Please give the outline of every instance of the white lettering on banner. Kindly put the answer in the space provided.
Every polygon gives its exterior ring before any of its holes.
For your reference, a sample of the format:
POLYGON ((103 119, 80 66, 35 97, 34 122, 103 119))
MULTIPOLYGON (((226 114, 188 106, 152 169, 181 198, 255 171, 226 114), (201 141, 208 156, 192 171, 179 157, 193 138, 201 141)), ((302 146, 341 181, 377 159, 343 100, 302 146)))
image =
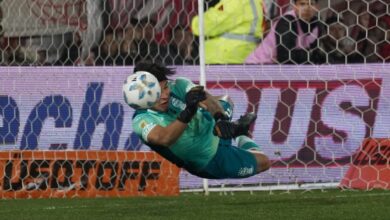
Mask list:
MULTIPOLYGON (((360 145, 362 138, 372 136, 377 138, 390 136, 390 72, 384 71, 390 68, 382 68, 368 66, 353 66, 348 69, 331 69, 334 67, 299 67, 300 72, 293 69, 298 67, 282 67, 276 70, 266 66, 259 68, 249 66, 221 71, 221 67, 210 67, 208 74, 208 87, 212 94, 229 94, 235 102, 234 119, 246 112, 254 110, 258 115, 253 132, 254 139, 273 160, 282 161, 279 165, 289 165, 301 167, 307 164, 311 166, 341 164, 349 164, 351 155, 360 145), (257 74, 261 70, 261 75, 257 74)), ((75 68, 70 71, 73 77, 69 78, 68 69, 54 68, 48 69, 20 67, 18 68, 2 68, 5 77, 0 77, 1 88, 0 107, 10 109, 21 114, 0 115, 0 135, 11 140, 4 140, 1 146, 1 150, 17 149, 21 146, 29 147, 35 141, 34 149, 45 150, 60 144, 65 149, 102 149, 106 143, 111 144, 111 150, 134 149, 127 145, 133 132, 131 125, 133 110, 124 104, 120 88, 129 71, 125 68, 97 68, 91 69, 75 68), (69 107, 69 111, 62 116, 56 116, 56 111, 47 112, 41 107, 52 105, 54 98, 61 98, 64 107, 69 107), (43 129, 25 126, 40 120, 43 129), (118 126, 117 119, 123 120, 123 127, 118 126), (88 123, 96 128, 90 129, 82 123, 88 123), (37 110, 40 115, 39 120, 35 120, 37 110), (24 89, 27 81, 29 85, 29 90, 24 89), (7 102, 15 102, 15 105, 7 105, 7 102), (112 112, 118 112, 117 116, 113 117, 112 112), (80 144, 75 142, 79 139, 83 139, 80 144), (117 130, 107 132, 116 126, 117 130), (65 124, 60 121, 69 119, 65 124), (23 136, 26 144, 22 145, 23 136), (112 120, 111 125, 105 122, 112 120), (107 72, 113 73, 107 77, 107 72), (77 85, 72 85, 75 80, 77 85), (13 125, 13 129, 7 128, 13 125), (88 115, 94 113, 93 117, 88 115)), ((197 81, 196 68, 187 67, 187 73, 180 75, 197 81)), ((144 145, 141 150, 150 150, 144 145)))
MULTIPOLYGON (((374 126, 372 136, 376 138, 390 138, 390 73, 386 73, 384 74, 388 74, 383 76, 381 86, 382 89, 378 99, 378 106, 375 123, 374 126)), ((390 66, 386 67, 389 71, 390 67, 390 66)))
POLYGON ((349 103, 353 106, 369 106, 370 102, 370 98, 361 86, 350 86, 342 86, 334 90, 326 97, 321 110, 322 121, 326 126, 343 132, 342 137, 336 137, 339 141, 334 141, 334 136, 323 136, 315 138, 316 151, 321 155, 327 158, 338 158, 352 155, 360 145, 365 137, 366 125, 360 115, 352 114, 339 107, 343 103, 349 103))
MULTIPOLYGON (((309 81, 255 81, 251 84, 238 81, 236 85, 246 91, 249 102, 245 107, 241 101, 235 104, 250 111, 254 105, 258 115, 253 134, 255 141, 260 144, 264 152, 269 155, 271 159, 285 161, 277 165, 290 164, 296 166, 301 166, 308 163, 312 166, 319 166, 323 164, 342 164, 349 163, 352 155, 359 146, 364 137, 371 135, 375 120, 378 97, 381 91, 380 82, 376 79, 364 79, 358 80, 353 79, 349 80, 309 81)), ((229 87, 229 82, 223 81, 217 84, 229 87)), ((228 90, 230 95, 233 90, 228 90)))
MULTIPOLYGON (((267 154, 274 155, 273 152, 276 151, 280 151, 283 146, 273 143, 271 139, 273 122, 274 122, 275 118, 277 104, 280 96, 280 89, 263 89, 262 96, 260 101, 258 113, 258 117, 254 133, 255 133, 255 141, 261 146, 263 151, 267 154)), ((299 148, 304 139, 298 144, 299 148)), ((282 144, 285 145, 285 143, 282 144)))
MULTIPOLYGON (((253 177, 254 183, 259 183, 259 178, 268 179, 272 182, 308 181, 315 182, 337 181, 343 175, 351 161, 354 150, 358 149, 363 137, 390 138, 390 64, 375 65, 297 66, 250 65, 244 66, 207 66, 207 87, 211 94, 228 94, 235 102, 234 119, 248 111, 256 111, 258 116, 252 132, 255 141, 260 144, 264 152, 271 157, 273 166, 271 176, 266 173, 253 177)), ((132 118, 134 110, 128 107, 123 100, 121 87, 128 74, 128 67, 51 68, 29 67, 2 67, 0 77, 0 150, 76 150, 80 149, 91 150, 151 150, 147 146, 142 145, 132 129, 132 118)), ((177 74, 195 81, 199 79, 199 66, 177 67, 177 74)), ((189 183, 184 180, 181 184, 186 188, 189 183)))
POLYGON ((258 118, 254 132, 255 136, 255 141, 260 144, 264 152, 272 158, 278 158, 280 157, 287 158, 294 155, 302 146, 305 142, 311 113, 311 107, 315 97, 315 89, 302 89, 298 90, 297 98, 294 107, 294 111, 292 115, 285 115, 284 118, 276 119, 278 99, 280 101, 281 89, 263 89, 258 112, 258 118), (288 132, 286 141, 282 142, 274 142, 272 138, 274 130, 282 131, 281 122, 287 118, 292 118, 291 126, 288 132), (273 128, 275 120, 277 128, 273 128))

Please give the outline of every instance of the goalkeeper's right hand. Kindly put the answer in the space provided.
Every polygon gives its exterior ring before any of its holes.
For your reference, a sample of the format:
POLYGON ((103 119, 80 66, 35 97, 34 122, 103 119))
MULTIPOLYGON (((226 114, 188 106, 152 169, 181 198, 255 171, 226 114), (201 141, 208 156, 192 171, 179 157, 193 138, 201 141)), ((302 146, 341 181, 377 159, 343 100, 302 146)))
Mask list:
POLYGON ((238 126, 235 124, 227 120, 221 120, 217 121, 214 127, 213 134, 223 139, 230 139, 235 138, 236 131, 238 126))
POLYGON ((196 112, 198 107, 199 102, 204 101, 207 97, 206 98, 206 93, 203 86, 196 86, 194 87, 188 91, 185 97, 186 108, 178 115, 177 119, 182 122, 185 123, 189 123, 196 112))
POLYGON ((256 120, 257 116, 255 113, 251 112, 243 115, 236 121, 235 122, 231 122, 226 120, 220 120, 215 123, 213 134, 223 139, 228 139, 235 138, 241 135, 245 135, 248 136, 250 127, 254 122, 256 120))

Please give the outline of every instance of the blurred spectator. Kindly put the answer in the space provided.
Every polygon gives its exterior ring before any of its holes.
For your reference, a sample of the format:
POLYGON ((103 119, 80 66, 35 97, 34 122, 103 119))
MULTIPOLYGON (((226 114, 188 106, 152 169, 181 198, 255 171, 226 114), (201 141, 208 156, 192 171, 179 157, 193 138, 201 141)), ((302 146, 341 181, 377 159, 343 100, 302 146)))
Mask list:
POLYGON ((124 31, 115 31, 108 28, 102 39, 101 45, 93 50, 94 57, 96 57, 95 62, 96 65, 132 65, 138 62, 147 60, 151 62, 156 62, 161 63, 163 58, 167 52, 166 47, 157 44, 155 40, 155 23, 147 18, 140 20, 133 20, 131 25, 130 23, 124 31))
POLYGON ((0 37, 0 66, 6 65, 5 60, 5 54, 6 54, 4 46, 6 41, 4 40, 6 40, 1 34, 0 37))
POLYGON ((265 0, 266 12, 267 15, 269 20, 275 20, 280 17, 286 12, 287 12, 290 5, 290 0, 265 0))
POLYGON ((0 65, 4 65, 5 46, 6 40, 4 36, 4 30, 2 25, 1 24, 2 24, 3 16, 3 11, 1 7, 0 6, 0 65))
POLYGON ((29 65, 52 65, 55 63, 51 62, 54 55, 49 53, 59 52, 59 49, 56 50, 52 48, 48 48, 43 45, 37 45, 35 41, 39 40, 40 38, 43 42, 43 38, 33 37, 10 37, 2 39, 3 61, 3 65, 24 65, 22 66, 29 65), (52 55, 51 59, 50 59, 49 55, 52 55))
POLYGON ((367 58, 367 62, 388 62, 390 59, 390 35, 389 37, 390 31, 390 16, 388 15, 384 15, 375 20, 378 23, 375 25, 371 25, 371 26, 368 31, 368 41, 370 45, 368 48, 367 52, 368 56, 367 58))
POLYGON ((33 62, 33 57, 27 56, 23 47, 25 41, 23 39, 19 38, 4 38, 4 47, 3 64, 6 65, 28 65, 28 64, 33 62))
POLYGON ((104 37, 101 43, 100 47, 95 48, 94 53, 96 57, 95 64, 98 65, 107 65, 107 66, 111 65, 111 66, 121 62, 119 54, 119 40, 116 33, 112 30, 108 29, 105 33, 104 37))
POLYGON ((112 29, 125 29, 134 19, 138 20, 142 20, 146 19, 153 23, 155 31, 154 38, 156 43, 164 45, 171 42, 170 40, 172 29, 179 25, 184 27, 188 27, 192 17, 197 14, 197 0, 131 0, 133 1, 125 0, 108 0, 106 8, 107 12, 110 16, 109 20, 109 24, 112 29))
POLYGON ((380 45, 379 54, 381 58, 382 58, 384 62, 390 62, 390 16, 388 15, 384 15, 380 20, 379 27, 382 27, 385 32, 384 33, 385 35, 384 40, 380 45))
POLYGON ((140 37, 139 36, 138 47, 138 55, 135 60, 135 62, 149 60, 147 61, 161 63, 163 57, 165 56, 166 50, 164 46, 158 44, 155 39, 155 25, 157 24, 147 18, 144 18, 137 23, 137 29, 139 29, 140 37))
POLYGON ((347 36, 347 28, 344 24, 343 19, 339 16, 335 16, 328 18, 324 27, 325 30, 323 31, 324 35, 320 37, 319 44, 319 48, 315 49, 312 53, 312 59, 314 63, 319 64, 323 64, 327 63, 332 64, 358 63, 364 62, 364 58, 362 54, 355 50, 356 44, 352 39, 347 36))
POLYGON ((353 46, 351 47, 355 47, 353 53, 358 53, 365 58, 362 62, 382 62, 383 60, 380 54, 381 48, 383 48, 385 39, 385 31, 380 21, 382 17, 388 13, 389 2, 374 0, 367 0, 363 1, 357 0, 352 0, 350 1, 339 1, 339 3, 332 5, 327 17, 334 16, 335 13, 340 15, 344 18, 343 22, 347 27, 347 35, 353 46))
POLYGON ((138 43, 140 40, 142 36, 142 29, 138 28, 137 28, 133 25, 128 25, 124 32, 122 40, 120 47, 120 56, 123 61, 123 65, 134 65, 137 60, 139 56, 139 50, 138 43))
POLYGON ((107 13, 103 10, 106 8, 105 1, 101 0, 72 0, 75 1, 83 1, 86 9, 85 14, 79 17, 80 21, 87 20, 80 24, 79 30, 81 33, 81 39, 82 49, 79 64, 84 65, 94 65, 95 54, 93 53, 93 49, 99 46, 99 44, 104 33, 104 27, 106 27, 109 19, 107 13))
POLYGON ((132 20, 132 24, 128 25, 124 33, 120 48, 120 52, 123 63, 123 65, 133 65, 138 62, 146 60, 153 62, 161 62, 161 55, 166 52, 165 47, 157 44, 155 40, 155 31, 154 27, 155 23, 152 21, 150 21, 146 18, 139 21, 134 19, 132 20))
POLYGON ((195 39, 191 31, 188 29, 179 26, 173 29, 172 37, 172 41, 168 47, 168 51, 163 59, 163 63, 166 65, 195 65, 199 63, 198 48, 198 43, 195 39))
MULTIPOLYGON (((240 1, 232 0, 222 0, 213 7, 209 8, 204 14, 204 33, 206 38, 205 41, 205 60, 207 64, 238 64, 243 63, 245 59, 256 47, 257 43, 261 40, 263 33, 263 9, 262 0, 244 0, 240 1)), ((199 36, 199 17, 195 16, 192 21, 191 27, 194 35, 199 36)))
POLYGON ((56 65, 65 65, 69 66, 74 65, 79 62, 81 55, 82 46, 82 42, 80 34, 76 32, 73 36, 73 39, 69 40, 65 42, 65 48, 62 53, 59 60, 56 63, 56 65))
POLYGON ((10 45, 6 46, 8 59, 7 64, 12 65, 51 65, 57 62, 65 49, 64 42, 72 40, 75 32, 79 30, 82 26, 85 27, 86 21, 84 6, 86 1, 82 0, 47 1, 41 0, 34 1, 14 0, 1 0, 0 5, 4 12, 4 19, 2 22, 4 29, 4 36, 9 39, 10 45))
POLYGON ((320 33, 319 22, 318 23, 316 0, 294 0, 294 9, 285 13, 275 25, 271 28, 270 32, 256 50, 247 57, 246 62, 248 64, 268 64, 272 63, 291 64, 304 64, 310 62, 310 55, 311 49, 317 48, 317 39, 320 33))
MULTIPOLYGON (((351 1, 344 1, 339 3, 332 6, 332 10, 329 10, 329 14, 328 17, 333 17, 336 13, 343 18, 342 23, 346 26, 347 30, 346 36, 349 40, 350 48, 349 53, 360 53, 363 57, 363 58, 367 57, 367 31, 370 21, 370 15, 368 12, 368 7, 366 2, 353 0, 351 1)), ((364 60, 360 61, 364 63, 364 60)))

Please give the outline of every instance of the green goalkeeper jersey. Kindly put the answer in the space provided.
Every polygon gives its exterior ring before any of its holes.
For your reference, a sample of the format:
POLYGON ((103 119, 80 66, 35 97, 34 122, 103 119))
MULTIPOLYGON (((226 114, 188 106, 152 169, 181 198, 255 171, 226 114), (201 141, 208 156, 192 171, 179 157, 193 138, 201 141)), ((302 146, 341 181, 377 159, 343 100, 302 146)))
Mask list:
POLYGON ((185 78, 178 78, 174 81, 169 81, 168 86, 170 90, 170 97, 168 111, 166 112, 158 112, 150 109, 146 110, 138 110, 134 113, 132 126, 135 133, 154 150, 167 159, 179 166, 188 169, 200 170, 206 166, 216 153, 219 141, 218 137, 213 135, 213 129, 215 122, 212 117, 211 114, 203 109, 199 108, 197 112, 185 130, 176 143, 169 147, 154 146, 147 143, 147 137, 150 131, 157 125, 164 127, 175 121, 178 115, 186 106, 184 101, 186 93, 193 87, 195 86, 192 82, 185 78))

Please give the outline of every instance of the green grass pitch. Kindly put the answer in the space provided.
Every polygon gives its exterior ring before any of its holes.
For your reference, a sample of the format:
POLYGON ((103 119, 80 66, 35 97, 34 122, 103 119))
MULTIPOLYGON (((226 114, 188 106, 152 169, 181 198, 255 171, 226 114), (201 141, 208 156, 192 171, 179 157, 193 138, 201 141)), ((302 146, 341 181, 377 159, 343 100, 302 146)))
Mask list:
POLYGON ((189 219, 193 220, 200 219, 257 219, 268 220, 279 219, 283 220, 298 219, 323 220, 336 219, 370 220, 375 219, 390 219, 390 191, 378 190, 368 191, 313 190, 309 191, 294 191, 252 192, 239 192, 223 194, 219 193, 211 193, 208 197, 202 194, 184 193, 176 197, 142 197, 120 198, 72 199, 32 199, 0 200, 0 220, 25 219, 31 220, 35 219, 74 220, 80 219, 84 220, 91 219, 96 220, 105 219, 109 220, 134 219, 189 219))

